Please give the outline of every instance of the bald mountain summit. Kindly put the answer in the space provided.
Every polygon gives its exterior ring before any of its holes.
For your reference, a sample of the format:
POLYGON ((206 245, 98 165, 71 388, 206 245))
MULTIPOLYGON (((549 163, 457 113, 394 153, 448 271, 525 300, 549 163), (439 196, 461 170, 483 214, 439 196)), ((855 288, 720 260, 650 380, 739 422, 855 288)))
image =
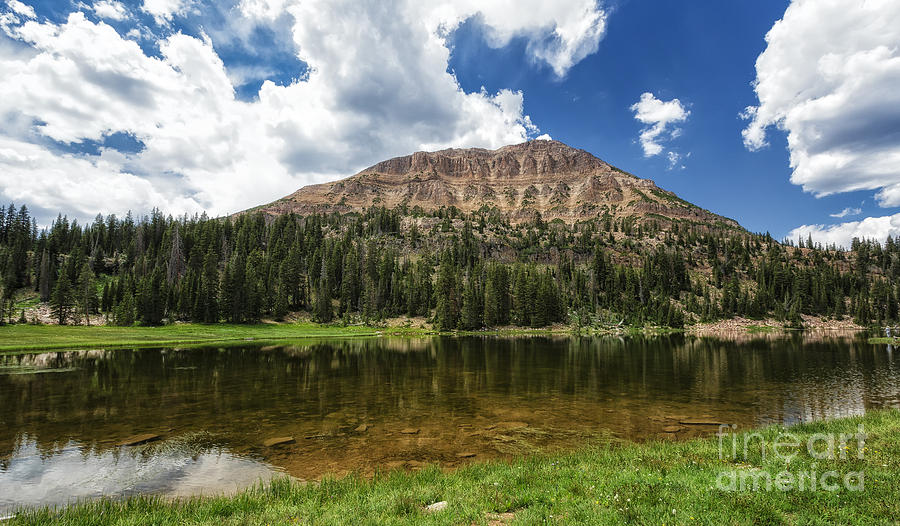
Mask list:
POLYGON ((539 214, 547 222, 558 218, 568 224, 599 217, 619 219, 661 220, 667 224, 675 221, 727 228, 740 228, 736 222, 698 207, 657 186, 653 181, 636 177, 609 164, 587 152, 553 140, 534 140, 493 150, 479 148, 449 149, 433 152, 420 152, 380 162, 350 177, 334 182, 304 187, 290 195, 256 209, 272 216, 294 211, 299 214, 360 211, 373 206, 391 208, 420 209, 427 212, 450 207, 468 213, 483 209, 496 209, 514 224, 532 220, 539 214))

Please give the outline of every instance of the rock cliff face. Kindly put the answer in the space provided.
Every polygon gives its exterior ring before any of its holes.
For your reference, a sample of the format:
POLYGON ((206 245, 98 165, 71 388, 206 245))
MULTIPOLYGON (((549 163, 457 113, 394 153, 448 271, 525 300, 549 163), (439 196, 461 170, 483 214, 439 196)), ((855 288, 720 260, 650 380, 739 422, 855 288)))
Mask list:
POLYGON ((383 161, 352 176, 335 182, 304 187, 284 198, 256 209, 268 214, 358 211, 374 205, 391 208, 404 205, 411 209, 417 206, 429 210, 452 206, 467 212, 492 206, 506 214, 513 223, 530 219, 538 211, 545 220, 561 219, 568 223, 605 216, 663 220, 677 219, 728 227, 738 227, 736 222, 697 207, 660 188, 652 181, 623 172, 583 150, 573 148, 557 141, 535 140, 494 150, 475 148, 416 153, 383 161))

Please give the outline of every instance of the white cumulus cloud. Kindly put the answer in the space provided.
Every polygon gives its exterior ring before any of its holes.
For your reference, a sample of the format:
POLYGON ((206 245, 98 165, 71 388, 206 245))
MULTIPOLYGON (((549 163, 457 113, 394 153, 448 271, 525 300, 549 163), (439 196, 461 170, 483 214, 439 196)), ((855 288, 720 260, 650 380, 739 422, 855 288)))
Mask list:
POLYGON ((154 17, 157 23, 161 25, 166 25, 176 16, 180 16, 185 14, 191 4, 192 0, 144 0, 141 9, 154 17))
POLYGON ((460 0, 452 2, 444 2, 434 5, 430 17, 435 23, 450 26, 474 15, 479 15, 488 29, 489 43, 495 47, 505 46, 512 38, 520 36, 528 40, 527 48, 534 58, 550 66, 558 77, 564 76, 570 68, 587 56, 595 52, 606 31, 606 14, 599 6, 597 0, 565 0, 554 2, 521 2, 513 0, 486 2, 479 0, 460 0))
POLYGON ((202 212, 202 208, 194 200, 178 195, 177 191, 166 191, 167 185, 155 185, 150 181, 130 173, 125 169, 121 157, 114 152, 105 152, 99 156, 87 157, 71 154, 57 154, 41 146, 0 136, 0 166, 2 170, 3 194, 8 199, 47 211, 54 215, 57 210, 67 210, 81 217, 92 217, 98 213, 119 213, 126 209, 145 210, 148 203, 157 202, 160 207, 176 214, 202 212))
POLYGON ((883 206, 900 206, 900 48, 900 3, 895 0, 794 0, 766 36, 767 48, 757 59, 755 89, 759 105, 747 108, 742 116, 750 121, 743 133, 744 144, 752 151, 767 145, 766 131, 771 125, 786 132, 792 172, 791 181, 818 196, 860 190, 877 190, 876 199, 883 206))
POLYGON ((115 0, 98 0, 90 8, 100 17, 118 21, 125 20, 129 15, 127 8, 122 3, 115 0))
POLYGON ((854 238, 875 240, 883 242, 889 235, 896 237, 900 236, 900 214, 877 217, 868 217, 859 221, 855 221, 832 225, 804 225, 791 230, 787 237, 789 239, 801 239, 805 240, 811 235, 814 241, 827 246, 832 244, 849 248, 854 238))
POLYGON ((34 9, 32 6, 25 4, 18 0, 7 0, 7 3, 13 13, 31 19, 36 18, 36 14, 34 9))
MULTIPOLYGON (((665 148, 663 144, 669 140, 678 137, 681 133, 681 129, 669 125, 685 122, 690 113, 677 98, 667 101, 662 101, 649 92, 641 94, 640 100, 630 107, 635 119, 645 125, 640 134, 639 140, 646 158, 662 154, 665 148)), ((667 157, 673 168, 682 159, 681 155, 675 152, 669 151, 667 157)))
POLYGON ((850 216, 859 215, 861 212, 861 208, 856 208, 846 207, 841 211, 836 213, 828 214, 834 218, 842 218, 850 216))
MULTIPOLYGON (((25 201, 46 208, 93 215, 94 210, 147 210, 155 205, 173 213, 206 210, 213 214, 229 213, 275 199, 304 185, 348 175, 379 160, 421 149, 467 146, 495 147, 523 141, 540 133, 524 111, 524 94, 510 90, 465 92, 449 69, 451 31, 468 18, 478 16, 494 46, 521 36, 531 42, 530 53, 560 76, 595 48, 605 30, 605 14, 594 1, 580 0, 482 3, 470 2, 419 3, 411 0, 385 3, 345 1, 244 0, 230 12, 247 26, 288 23, 291 48, 310 68, 286 86, 265 80, 254 100, 247 102, 236 98, 232 75, 216 52, 209 37, 172 32, 158 41, 159 56, 148 55, 126 34, 74 11, 62 22, 17 19, 4 26, 10 36, 26 46, 0 46, 0 114, 4 119, 0 132, 6 154, 0 156, 0 199, 25 201), (100 141, 117 132, 133 136, 144 148, 134 154, 104 149, 100 155, 69 153, 85 141, 100 141), (9 152, 28 152, 24 159, 9 152), (108 179, 109 191, 100 190, 108 179)), ((187 10, 201 7, 183 0, 145 0, 142 8, 165 23, 187 10)))

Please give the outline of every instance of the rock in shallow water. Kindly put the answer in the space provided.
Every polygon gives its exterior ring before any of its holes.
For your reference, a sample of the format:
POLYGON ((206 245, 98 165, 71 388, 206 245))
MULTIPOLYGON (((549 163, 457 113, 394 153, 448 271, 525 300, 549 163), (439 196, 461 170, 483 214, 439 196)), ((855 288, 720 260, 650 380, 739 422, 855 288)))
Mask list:
POLYGON ((142 444, 160 439, 160 435, 147 433, 133 436, 121 441, 116 444, 118 446, 134 446, 142 444))
POLYGON ((669 426, 665 426, 663 429, 664 432, 671 433, 675 433, 680 431, 683 429, 681 426, 675 425, 671 425, 669 426))
POLYGON ((276 437, 265 440, 262 444, 266 447, 272 447, 285 444, 294 443, 295 441, 294 437, 276 437))

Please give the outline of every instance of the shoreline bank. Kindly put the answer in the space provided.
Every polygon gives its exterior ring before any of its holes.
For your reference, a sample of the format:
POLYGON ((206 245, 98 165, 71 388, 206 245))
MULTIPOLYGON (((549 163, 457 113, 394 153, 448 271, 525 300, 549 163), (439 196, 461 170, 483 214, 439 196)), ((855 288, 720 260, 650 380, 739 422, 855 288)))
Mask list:
POLYGON ((849 442, 846 455, 841 452, 824 459, 802 449, 787 461, 780 455, 764 455, 754 448, 740 458, 722 454, 722 442, 715 437, 678 442, 658 441, 643 443, 602 442, 575 452, 533 455, 507 461, 476 463, 451 471, 432 466, 419 472, 383 471, 370 480, 354 475, 304 484, 283 479, 229 496, 167 500, 147 495, 120 500, 102 499, 78 503, 59 510, 40 509, 24 510, 4 524, 217 524, 332 524, 355 523, 402 524, 505 524, 509 523, 674 524, 771 523, 891 523, 900 512, 900 503, 893 492, 900 484, 900 410, 877 410, 861 416, 803 424, 793 427, 771 426, 751 431, 755 439, 772 445, 788 434, 804 445, 816 437, 854 435, 864 428, 865 443, 849 442), (839 484, 837 489, 738 488, 719 483, 723 473, 754 477, 784 473, 828 473, 864 473, 864 487, 839 484))
MULTIPOLYGON (((643 336, 681 334, 704 337, 764 334, 779 334, 799 331, 774 325, 768 321, 734 319, 708 324, 700 324, 677 329, 652 326, 641 327, 623 326, 597 327, 578 327, 559 325, 544 328, 508 327, 471 331, 442 331, 419 325, 398 324, 382 326, 358 325, 325 325, 308 322, 297 322, 245 324, 209 324, 179 323, 154 327, 135 326, 123 327, 107 325, 92 326, 12 324, 0 326, 0 354, 12 354, 65 349, 75 350, 97 348, 136 348, 176 346, 233 345, 306 341, 319 338, 347 338, 393 336, 529 336, 571 335, 590 336, 643 336)), ((865 329, 853 324, 810 324, 805 331, 853 334, 865 329)), ((869 344, 900 343, 900 338, 869 338, 869 344)))

